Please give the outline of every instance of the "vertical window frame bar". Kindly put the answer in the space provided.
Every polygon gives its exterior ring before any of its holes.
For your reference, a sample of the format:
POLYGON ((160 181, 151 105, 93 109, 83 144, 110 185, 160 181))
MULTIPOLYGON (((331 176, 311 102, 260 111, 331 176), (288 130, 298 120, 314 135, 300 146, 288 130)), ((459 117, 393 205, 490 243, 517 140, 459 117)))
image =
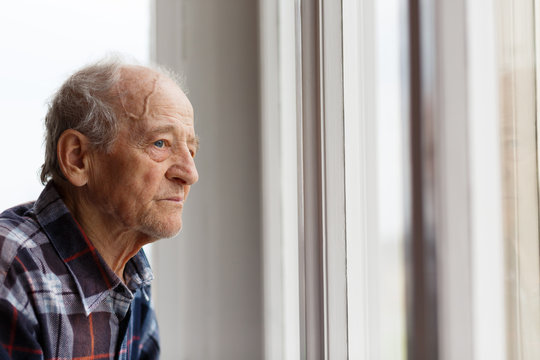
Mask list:
POLYGON ((303 353, 301 358, 312 359, 340 359, 348 357, 347 314, 345 216, 344 133, 342 32, 342 1, 303 0, 300 4, 299 73, 301 77, 298 83, 298 97, 301 101, 298 123, 302 126, 300 143, 302 144, 301 209, 304 230, 300 235, 301 292, 302 322, 301 333, 303 353))
POLYGON ((322 80, 321 93, 322 102, 321 115, 322 135, 321 139, 322 161, 323 222, 324 230, 323 234, 324 252, 324 281, 325 339, 327 359, 348 359, 347 291, 346 219, 345 174, 344 117, 343 70, 343 7, 342 0, 320 0, 321 11, 321 76, 322 80))

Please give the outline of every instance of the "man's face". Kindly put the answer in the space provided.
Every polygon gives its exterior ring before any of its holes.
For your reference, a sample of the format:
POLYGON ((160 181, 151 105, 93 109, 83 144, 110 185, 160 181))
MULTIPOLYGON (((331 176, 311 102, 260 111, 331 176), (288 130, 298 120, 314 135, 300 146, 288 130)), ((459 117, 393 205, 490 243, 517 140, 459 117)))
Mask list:
MULTIPOLYGON (((88 185, 90 200, 96 205, 101 213, 123 229, 136 232, 153 240, 161 238, 171 237, 178 233, 182 225, 181 217, 183 206, 189 192, 190 186, 198 180, 198 175, 193 158, 197 150, 198 142, 194 129, 193 109, 188 99, 172 81, 160 77, 148 82, 138 91, 133 91, 121 101, 121 106, 128 116, 121 124, 118 137, 109 153, 97 152, 93 153, 91 159, 92 171, 88 185)), ((125 86, 136 86, 128 82, 125 86)))

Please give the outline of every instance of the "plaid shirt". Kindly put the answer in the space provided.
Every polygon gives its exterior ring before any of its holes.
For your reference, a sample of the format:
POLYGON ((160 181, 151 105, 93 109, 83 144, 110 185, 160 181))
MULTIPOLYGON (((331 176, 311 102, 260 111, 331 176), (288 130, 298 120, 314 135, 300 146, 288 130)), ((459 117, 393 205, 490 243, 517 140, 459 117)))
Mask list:
POLYGON ((150 282, 153 277, 147 260, 142 250, 125 265, 125 285, 107 265, 72 216, 52 184, 50 182, 35 203, 28 203, 5 211, 0 216, 0 359, 77 359, 82 360, 105 359, 157 359, 159 355, 159 345, 156 318, 150 304, 150 282))

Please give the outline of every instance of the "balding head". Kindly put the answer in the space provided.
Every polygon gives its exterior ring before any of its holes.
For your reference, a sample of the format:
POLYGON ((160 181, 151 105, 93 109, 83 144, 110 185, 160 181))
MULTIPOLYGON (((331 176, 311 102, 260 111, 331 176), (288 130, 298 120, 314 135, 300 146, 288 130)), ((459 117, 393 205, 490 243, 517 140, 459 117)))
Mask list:
POLYGON ((148 114, 151 97, 156 93, 160 80, 161 75, 150 69, 138 66, 127 66, 120 69, 121 76, 115 88, 118 98, 119 111, 121 111, 123 116, 133 119, 142 119, 148 114))
POLYGON ((179 88, 178 84, 162 73, 155 70, 140 66, 127 65, 120 68, 120 77, 113 91, 116 98, 117 109, 119 116, 129 119, 136 120, 140 120, 151 114, 152 109, 164 105, 159 103, 164 97, 168 97, 171 93, 176 93, 179 95, 178 100, 184 103, 189 103, 183 91, 179 88))
POLYGON ((149 111, 152 95, 161 88, 173 86, 182 93, 174 75, 160 69, 151 69, 146 67, 126 64, 118 60, 100 62, 83 68, 72 75, 57 92, 50 103, 48 112, 45 119, 46 131, 45 145, 46 149, 45 160, 42 168, 41 179, 44 184, 51 178, 64 178, 60 170, 57 155, 57 143, 60 136, 66 129, 74 129, 84 134, 95 148, 107 151, 118 135, 118 129, 121 119, 142 117, 149 111))

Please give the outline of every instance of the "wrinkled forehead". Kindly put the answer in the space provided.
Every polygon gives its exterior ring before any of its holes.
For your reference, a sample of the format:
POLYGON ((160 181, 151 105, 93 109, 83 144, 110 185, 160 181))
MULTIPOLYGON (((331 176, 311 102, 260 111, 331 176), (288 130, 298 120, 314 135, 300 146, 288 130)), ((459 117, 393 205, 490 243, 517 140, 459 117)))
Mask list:
POLYGON ((141 66, 126 66, 121 69, 121 76, 115 88, 119 110, 123 118, 138 119, 142 120, 154 115, 156 112, 174 110, 181 117, 192 121, 193 117, 193 109, 187 97, 174 81, 155 71, 141 66))

